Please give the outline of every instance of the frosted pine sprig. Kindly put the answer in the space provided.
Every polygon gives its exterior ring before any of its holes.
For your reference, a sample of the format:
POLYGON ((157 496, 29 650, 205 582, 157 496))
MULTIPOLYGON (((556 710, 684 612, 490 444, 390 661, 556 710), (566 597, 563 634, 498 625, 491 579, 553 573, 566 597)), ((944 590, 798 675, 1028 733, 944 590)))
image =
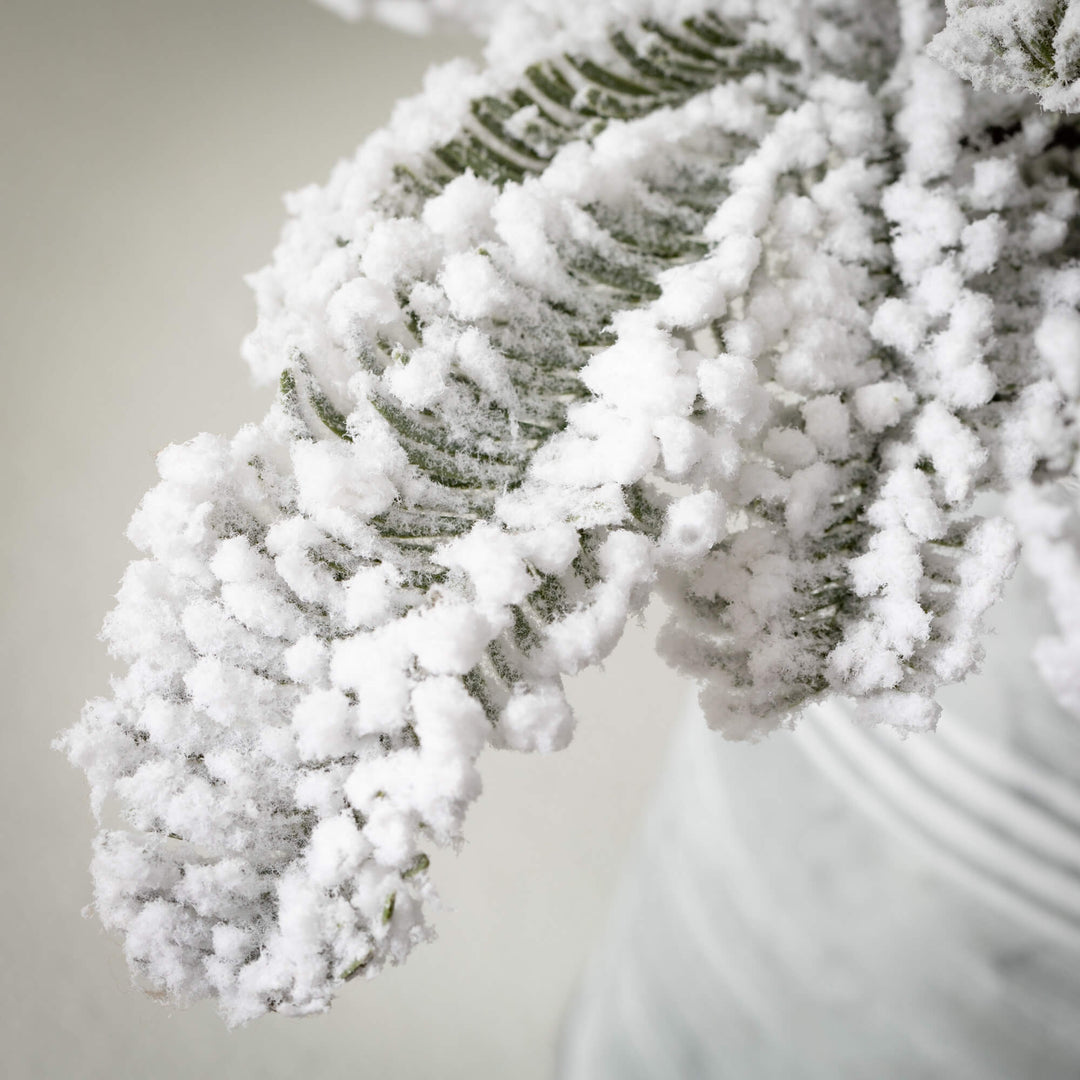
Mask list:
MULTIPOLYGON (((204 436, 160 456, 161 481, 138 509, 129 534, 147 558, 130 567, 104 633, 128 671, 61 742, 90 778, 96 811, 113 801, 125 826, 101 832, 94 862, 96 908, 139 975, 178 1001, 215 995, 228 1020, 325 1008, 343 981, 400 960, 426 936, 434 854, 460 841, 465 810, 481 789, 475 762, 485 745, 547 751, 567 744, 573 723, 559 679, 605 656, 658 581, 675 609, 662 649, 702 681, 707 718, 731 737, 757 734, 789 721, 805 703, 838 692, 860 700, 866 716, 912 729, 933 725, 935 687, 964 676, 979 661, 978 626, 1016 557, 1013 528, 971 512, 978 492, 1009 491, 1020 525, 1069 569, 1075 526, 1060 481, 1076 466, 1080 277, 1071 255, 1076 181, 1070 126, 1021 103, 980 98, 902 42, 893 3, 832 0, 811 6, 684 3, 666 22, 638 0, 617 17, 598 3, 550 20, 551 35, 532 34, 540 5, 507 9, 485 71, 449 65, 322 188, 300 192, 273 264, 254 278, 260 320, 244 351, 257 376, 280 383, 271 415, 229 440, 204 436)), ((1077 686, 1073 626, 1043 656, 1063 699, 1077 686)))
POLYGON ((930 54, 978 87, 1001 91, 1026 91, 1037 95, 1047 110, 1080 111, 1080 4, 1073 0, 946 0, 949 17, 947 24, 930 45, 930 54))

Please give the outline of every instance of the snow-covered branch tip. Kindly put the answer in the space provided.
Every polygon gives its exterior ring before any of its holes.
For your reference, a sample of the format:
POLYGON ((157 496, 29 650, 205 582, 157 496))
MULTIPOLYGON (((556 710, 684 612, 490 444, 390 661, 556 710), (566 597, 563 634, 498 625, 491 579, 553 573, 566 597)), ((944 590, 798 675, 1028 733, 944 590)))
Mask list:
MULTIPOLYGON (((566 745, 574 725, 560 681, 611 650, 628 619, 658 587, 673 608, 661 650, 700 681, 708 721, 731 737, 753 737, 791 722, 804 705, 835 693, 857 700, 866 718, 916 730, 934 726, 936 687, 964 677, 980 660, 979 623, 1013 567, 1018 532, 1061 597, 1080 595, 1076 478, 1080 351, 1076 127, 1028 99, 981 96, 922 54, 918 0, 818 0, 814 3, 621 0, 619 6, 508 4, 494 29, 487 68, 447 65, 321 187, 300 192, 272 265, 254 277, 260 319, 243 352, 258 377, 280 385, 271 414, 228 439, 204 435, 160 455, 161 480, 137 510, 128 535, 146 556, 128 570, 104 636, 128 670, 60 742, 89 776, 96 813, 113 803, 124 827, 103 829, 95 845, 95 907, 141 977, 176 1001, 215 996, 228 1021, 325 1009, 343 981, 401 960, 426 937, 438 849, 459 844, 485 745, 546 752, 566 745), (1007 513, 983 519, 972 505, 983 492, 1002 492, 1007 513)), ((1061 601, 1062 637, 1040 645, 1039 662, 1066 706, 1080 702, 1075 605, 1061 601)))
POLYGON ((931 55, 979 88, 1005 92, 1027 91, 1038 96, 1046 110, 1080 111, 1080 1, 1071 0, 946 0, 949 21, 928 48, 931 55))

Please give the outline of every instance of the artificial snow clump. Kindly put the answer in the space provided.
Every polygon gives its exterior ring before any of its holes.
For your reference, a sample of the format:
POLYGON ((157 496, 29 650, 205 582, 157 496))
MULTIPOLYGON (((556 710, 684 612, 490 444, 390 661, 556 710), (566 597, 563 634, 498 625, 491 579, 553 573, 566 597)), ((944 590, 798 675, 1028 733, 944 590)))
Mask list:
POLYGON ((435 0, 315 0, 318 4, 348 20, 355 21, 365 17, 371 17, 402 31, 418 34, 425 33, 440 25, 460 25, 468 29, 478 30, 488 22, 496 6, 496 0, 435 0))
POLYGON ((138 508, 128 534, 144 556, 127 571, 104 637, 128 670, 59 742, 89 778, 94 812, 111 814, 94 847, 95 907, 140 978, 178 1002, 214 996, 228 1021, 325 1009, 345 981, 399 961, 428 937, 438 851, 461 844, 485 746, 546 753, 566 746, 574 730, 561 679, 601 660, 654 591, 671 605, 659 649, 698 682, 707 721, 729 738, 754 738, 794 722, 805 705, 836 694, 855 701, 866 721, 925 731, 936 723, 935 690, 978 666, 981 624, 1025 544, 1053 588, 1061 634, 1038 645, 1038 663, 1064 706, 1080 710, 1080 518, 1076 495, 1080 330, 1076 126, 1025 97, 980 93, 924 55, 947 12, 923 0, 621 0, 617 3, 522 0, 500 8, 484 66, 446 65, 322 187, 299 192, 272 264, 252 278, 260 316, 243 352, 255 375, 280 387, 269 416, 228 438, 203 435, 159 457, 160 481, 138 508), (986 517, 975 500, 993 493, 1002 509, 986 517))

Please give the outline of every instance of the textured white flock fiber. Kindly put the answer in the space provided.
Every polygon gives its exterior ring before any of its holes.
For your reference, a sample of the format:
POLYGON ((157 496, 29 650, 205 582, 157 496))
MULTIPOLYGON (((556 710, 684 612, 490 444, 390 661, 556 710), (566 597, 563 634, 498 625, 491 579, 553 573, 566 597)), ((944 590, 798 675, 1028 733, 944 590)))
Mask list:
MULTIPOLYGON (((834 693, 858 700, 866 720, 921 731, 935 724, 934 690, 978 665, 980 623, 1012 569, 1019 535, 1052 588, 1061 634, 1038 645, 1038 663, 1064 705, 1080 711, 1080 532, 1075 485, 1080 325, 1075 130, 1028 98, 978 93, 923 53, 946 14, 930 2, 879 0, 558 3, 503 6, 484 70, 446 65, 322 187, 299 192, 273 263, 253 278, 260 318, 243 351, 255 374, 282 387, 271 414, 229 439, 204 434, 159 456, 160 483, 143 499, 128 533, 144 556, 128 570, 104 636, 127 670, 60 743, 89 777, 95 813, 113 804, 122 825, 101 830, 94 852, 95 907, 141 978, 179 1002, 214 995, 228 1021, 325 1009, 344 980, 400 960, 429 933, 431 855, 460 841, 484 746, 546 752, 566 746, 574 727, 560 679, 603 657, 654 588, 673 608, 660 648, 700 682, 707 719, 729 737, 755 737, 791 722, 806 703, 834 693), (972 504, 984 492, 1004 493, 1005 514, 983 519, 972 504), (490 175, 490 131, 499 131, 502 178, 490 175)), ((386 2, 373 10, 457 15, 480 6, 386 2)))

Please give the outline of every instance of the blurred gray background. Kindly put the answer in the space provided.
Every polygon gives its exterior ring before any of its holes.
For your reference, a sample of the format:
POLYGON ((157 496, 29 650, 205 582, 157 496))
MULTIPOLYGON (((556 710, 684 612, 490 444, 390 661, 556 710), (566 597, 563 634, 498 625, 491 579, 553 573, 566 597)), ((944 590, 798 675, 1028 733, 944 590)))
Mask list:
POLYGON ((4 705, 0 823, 5 861, 0 883, 0 1074, 9 1078, 394 1078, 537 1078, 549 1075, 560 1016, 603 914, 682 699, 680 683, 651 653, 651 627, 631 629, 604 671, 583 675, 571 687, 581 726, 571 749, 548 759, 490 752, 483 762, 486 792, 472 814, 464 853, 439 855, 433 870, 447 904, 437 943, 419 949, 408 965, 347 989, 331 1013, 301 1021, 270 1017, 229 1034, 207 1004, 182 1012, 152 1002, 131 988, 119 948, 79 912, 90 900, 87 866, 92 828, 83 778, 48 748, 53 735, 73 721, 84 699, 105 692, 111 665, 95 635, 132 551, 123 537, 127 518, 153 479, 156 450, 203 430, 227 433, 263 413, 270 395, 252 389, 236 348, 254 317, 242 275, 267 261, 284 216, 281 193, 318 180, 388 115, 394 99, 416 91, 427 64, 477 49, 466 39, 415 40, 369 25, 349 26, 301 0, 4 0, 0 6, 0 289, 2 349, 4 705))

